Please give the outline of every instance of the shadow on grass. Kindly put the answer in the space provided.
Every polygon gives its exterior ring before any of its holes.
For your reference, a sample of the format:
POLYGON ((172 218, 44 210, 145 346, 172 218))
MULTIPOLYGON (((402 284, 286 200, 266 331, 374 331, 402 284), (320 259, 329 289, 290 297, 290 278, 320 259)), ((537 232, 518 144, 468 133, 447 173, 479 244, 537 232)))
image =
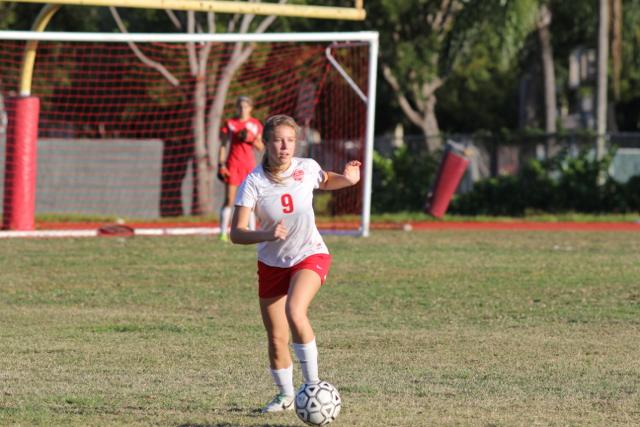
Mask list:
MULTIPOLYGON (((200 423, 186 423, 175 426, 178 427, 235 427, 239 426, 252 427, 298 427, 301 425, 297 423, 282 424, 282 420, 272 418, 269 422, 265 422, 274 414, 268 414, 266 415, 261 413, 260 409, 250 409, 235 406, 225 410, 230 413, 244 413, 245 416, 251 419, 256 419, 257 422, 253 424, 239 424, 228 422, 200 423)), ((296 418, 294 412, 290 413, 296 418)))
MULTIPOLYGON (((208 423, 204 424, 196 423, 189 423, 181 424, 175 427, 236 427, 241 425, 239 424, 230 423, 224 422, 218 423, 208 423)), ((300 424, 284 424, 277 422, 280 420, 274 420, 271 423, 267 422, 261 422, 253 424, 242 424, 243 426, 254 427, 299 427, 300 424)), ((246 415, 251 418, 264 417, 265 415, 261 413, 259 409, 254 409, 256 410, 247 411, 246 415)), ((238 408, 233 408, 228 411, 231 412, 246 412, 238 408)))
MULTIPOLYGON (((226 423, 216 423, 212 424, 182 424, 176 427, 235 427, 240 426, 240 424, 226 423)), ((279 424, 261 423, 259 424, 252 424, 248 427, 299 427, 299 424, 279 424)))

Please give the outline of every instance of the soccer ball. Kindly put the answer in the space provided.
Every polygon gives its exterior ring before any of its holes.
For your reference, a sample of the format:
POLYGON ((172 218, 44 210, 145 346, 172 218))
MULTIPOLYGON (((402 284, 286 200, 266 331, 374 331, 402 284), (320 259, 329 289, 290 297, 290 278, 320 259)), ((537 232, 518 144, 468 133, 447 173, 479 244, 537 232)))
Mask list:
POLYGON ((336 388, 325 380, 314 384, 305 384, 298 392, 295 399, 295 407, 296 413, 301 420, 307 424, 313 426, 319 426, 326 425, 335 420, 339 413, 341 408, 341 398, 336 388))

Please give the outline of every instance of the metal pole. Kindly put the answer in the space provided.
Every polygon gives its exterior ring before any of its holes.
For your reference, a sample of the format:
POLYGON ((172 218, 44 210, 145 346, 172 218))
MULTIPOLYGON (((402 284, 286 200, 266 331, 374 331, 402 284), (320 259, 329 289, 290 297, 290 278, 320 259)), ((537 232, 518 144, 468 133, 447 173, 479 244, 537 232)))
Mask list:
MULTIPOLYGON (((29 40, 26 45, 22 64, 20 86, 20 96, 29 96, 31 93, 32 77, 38 43, 38 40, 29 40)), ((46 27, 55 13, 60 9, 60 5, 47 4, 43 7, 32 26, 32 32, 43 32, 46 27)))
POLYGON ((376 91, 377 71, 379 44, 378 34, 375 32, 375 37, 370 40, 369 61, 368 96, 366 130, 365 137, 366 143, 365 147, 363 193, 362 221, 361 232, 362 237, 369 237, 371 202, 372 180, 373 145, 374 145, 374 132, 376 97, 376 91))
POLYGON ((298 33, 230 33, 200 34, 174 33, 110 33, 88 32, 50 32, 12 31, 0 30, 0 40, 25 40, 87 42, 99 41, 104 42, 162 42, 173 43, 196 42, 213 42, 226 43, 249 42, 331 42, 352 41, 359 42, 364 41, 369 42, 378 38, 378 33, 370 31, 352 32, 320 32, 298 33))

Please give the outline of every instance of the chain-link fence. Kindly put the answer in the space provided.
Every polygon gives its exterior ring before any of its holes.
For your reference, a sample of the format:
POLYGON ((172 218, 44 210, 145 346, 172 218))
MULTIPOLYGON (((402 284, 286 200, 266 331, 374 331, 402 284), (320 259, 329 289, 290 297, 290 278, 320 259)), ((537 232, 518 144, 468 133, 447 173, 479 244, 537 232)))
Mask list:
MULTIPOLYGON (((597 137, 592 134, 576 134, 548 135, 543 134, 531 135, 506 134, 502 135, 476 134, 445 134, 434 138, 443 146, 449 141, 453 141, 466 147, 470 162, 467 172, 459 188, 459 192, 468 192, 479 179, 504 175, 517 175, 520 169, 532 159, 547 160, 565 152, 570 156, 576 156, 581 153, 588 152, 595 156, 596 142, 597 137)), ((615 153, 608 173, 618 182, 625 182, 633 176, 640 175, 640 133, 610 133, 605 136, 607 149, 615 153)), ((427 149, 427 137, 420 135, 414 135, 401 138, 390 136, 378 137, 375 142, 376 151, 383 157, 389 157, 394 149, 404 146, 412 153, 423 154, 427 149)), ((441 153, 433 153, 438 159, 441 153)))

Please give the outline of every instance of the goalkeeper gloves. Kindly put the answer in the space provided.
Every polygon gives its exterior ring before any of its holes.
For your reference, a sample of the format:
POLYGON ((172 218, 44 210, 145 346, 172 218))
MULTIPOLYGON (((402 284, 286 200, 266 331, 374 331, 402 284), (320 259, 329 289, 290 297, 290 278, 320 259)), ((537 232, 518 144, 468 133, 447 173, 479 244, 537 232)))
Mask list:
POLYGON ((218 165, 218 169, 217 176, 219 180, 225 183, 227 183, 230 175, 230 173, 226 166, 225 166, 223 162, 218 165))
POLYGON ((238 132, 238 136, 239 140, 246 143, 253 144, 256 138, 254 134, 246 128, 244 128, 238 132))

